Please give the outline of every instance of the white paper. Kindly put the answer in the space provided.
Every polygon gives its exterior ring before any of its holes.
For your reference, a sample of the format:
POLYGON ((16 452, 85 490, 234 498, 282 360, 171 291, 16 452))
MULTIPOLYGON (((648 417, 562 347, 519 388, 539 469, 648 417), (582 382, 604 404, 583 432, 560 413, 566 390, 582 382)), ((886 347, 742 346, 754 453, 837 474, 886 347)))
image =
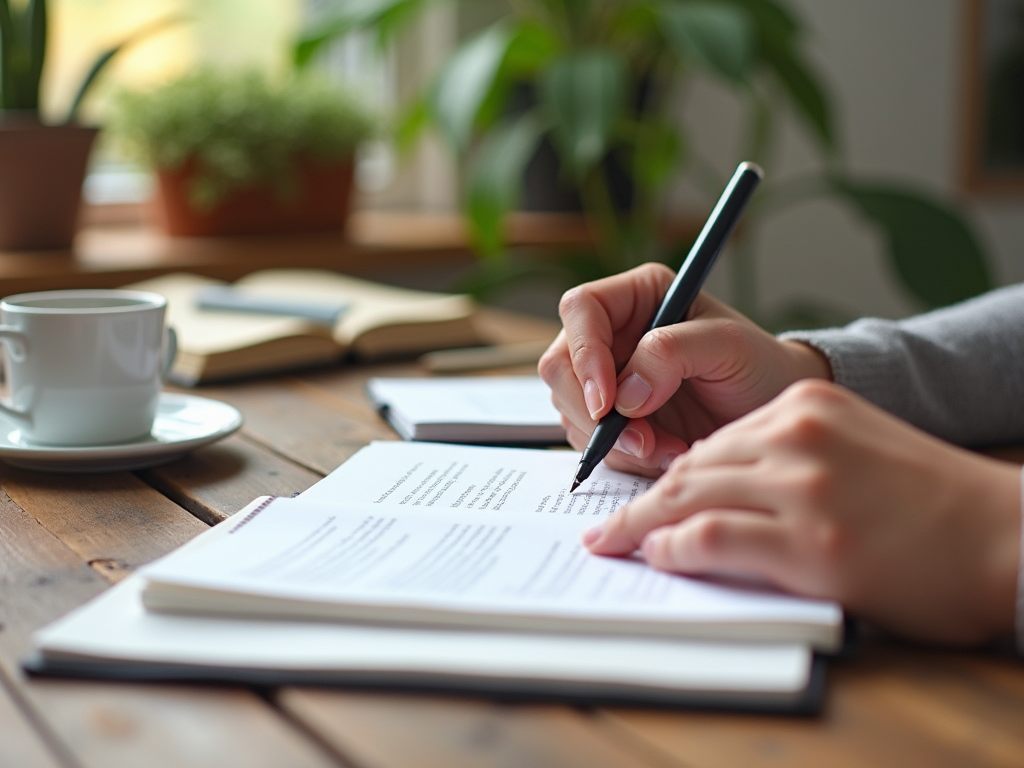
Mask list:
POLYGON ((68 660, 109 660, 194 665, 205 667, 351 672, 397 681, 420 674, 491 680, 565 681, 586 687, 620 685, 629 689, 767 692, 797 692, 807 684, 811 656, 806 646, 790 644, 741 644, 485 632, 374 627, 335 624, 222 619, 153 614, 144 610, 139 597, 143 579, 134 575, 35 635, 35 647, 50 657, 68 660))
POLYGON ((388 409, 387 418, 405 439, 492 442, 563 442, 565 435, 558 411, 552 406, 549 387, 537 376, 510 376, 504 377, 380 378, 371 379, 367 385, 367 393, 375 403, 388 409))
POLYGON ((637 558, 608 558, 591 555, 579 542, 583 530, 649 485, 645 479, 600 468, 584 492, 565 496, 563 483, 579 458, 571 453, 405 443, 375 443, 297 499, 282 499, 237 521, 216 545, 169 556, 143 570, 152 583, 152 605, 167 609, 435 623, 684 636, 753 637, 760 639, 798 639, 832 649, 838 644, 841 612, 834 603, 686 578, 653 570, 637 558), (258 601, 240 599, 243 595, 259 595, 258 601), (189 588, 175 596, 173 586, 189 588))
POLYGON ((556 516, 575 517, 594 525, 617 508, 649 489, 655 480, 612 470, 602 464, 574 494, 568 492, 581 455, 575 451, 526 449, 382 441, 366 446, 326 477, 300 495, 302 499, 333 505, 369 502, 376 505, 418 508, 457 508, 482 513, 499 511, 520 516, 556 516))

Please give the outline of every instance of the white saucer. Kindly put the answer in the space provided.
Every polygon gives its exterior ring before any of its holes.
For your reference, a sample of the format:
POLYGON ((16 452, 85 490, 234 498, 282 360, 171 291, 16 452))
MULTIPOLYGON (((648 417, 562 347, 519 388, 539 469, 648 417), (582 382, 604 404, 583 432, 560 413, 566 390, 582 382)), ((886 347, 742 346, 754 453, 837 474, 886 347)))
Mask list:
POLYGON ((150 435, 137 441, 112 445, 65 447, 27 442, 18 430, 6 421, 0 421, 0 459, 11 465, 29 469, 58 472, 108 472, 141 469, 177 460, 192 450, 224 438, 238 429, 243 422, 239 410, 223 402, 191 395, 175 393, 161 393, 154 427, 150 435))

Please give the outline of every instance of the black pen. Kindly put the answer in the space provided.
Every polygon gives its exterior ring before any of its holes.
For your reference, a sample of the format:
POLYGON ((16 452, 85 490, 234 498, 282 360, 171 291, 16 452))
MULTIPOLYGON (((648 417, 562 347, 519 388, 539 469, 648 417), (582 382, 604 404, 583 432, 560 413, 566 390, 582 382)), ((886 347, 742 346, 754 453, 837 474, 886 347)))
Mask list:
MULTIPOLYGON (((725 189, 673 281, 645 333, 653 329, 682 322, 704 283, 716 258, 730 235, 753 192, 763 177, 763 172, 759 166, 751 162, 742 162, 725 189)), ((628 422, 628 417, 613 409, 600 420, 582 455, 570 492, 575 491, 587 478, 613 447, 628 422)))

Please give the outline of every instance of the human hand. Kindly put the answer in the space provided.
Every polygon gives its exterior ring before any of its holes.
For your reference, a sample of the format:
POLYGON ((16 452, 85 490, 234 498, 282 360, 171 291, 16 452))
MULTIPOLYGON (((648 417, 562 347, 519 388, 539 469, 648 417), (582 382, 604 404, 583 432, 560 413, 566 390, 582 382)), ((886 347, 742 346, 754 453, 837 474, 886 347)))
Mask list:
POLYGON ((632 419, 605 462, 617 469, 651 475, 659 473, 694 441, 770 400, 795 380, 812 376, 831 378, 829 364, 819 353, 797 342, 781 342, 724 304, 702 292, 694 302, 687 321, 643 334, 675 275, 664 265, 648 264, 618 275, 579 286, 564 294, 559 309, 565 327, 540 360, 538 372, 552 390, 552 400, 562 414, 570 445, 582 451, 600 418, 614 407, 632 419))
POLYGON ((939 642, 973 643, 1012 631, 1020 547, 1021 483, 1019 467, 953 447, 919 431, 838 386, 823 382, 800 382, 766 406, 724 428, 679 457, 647 493, 613 513, 602 527, 585 533, 584 541, 595 554, 624 555, 640 548, 651 566, 680 573, 756 577, 798 594, 838 600, 852 612, 902 635, 939 642))

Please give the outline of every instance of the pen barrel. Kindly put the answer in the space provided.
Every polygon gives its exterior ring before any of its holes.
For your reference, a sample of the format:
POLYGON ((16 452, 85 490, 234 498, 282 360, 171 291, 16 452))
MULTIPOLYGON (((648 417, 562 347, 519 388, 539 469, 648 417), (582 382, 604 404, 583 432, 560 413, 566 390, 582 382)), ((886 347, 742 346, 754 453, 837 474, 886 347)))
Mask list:
POLYGON ((721 196, 689 253, 650 324, 648 330, 682 322, 701 288, 717 257, 736 225, 749 200, 764 174, 755 163, 743 162, 737 169, 721 196))

